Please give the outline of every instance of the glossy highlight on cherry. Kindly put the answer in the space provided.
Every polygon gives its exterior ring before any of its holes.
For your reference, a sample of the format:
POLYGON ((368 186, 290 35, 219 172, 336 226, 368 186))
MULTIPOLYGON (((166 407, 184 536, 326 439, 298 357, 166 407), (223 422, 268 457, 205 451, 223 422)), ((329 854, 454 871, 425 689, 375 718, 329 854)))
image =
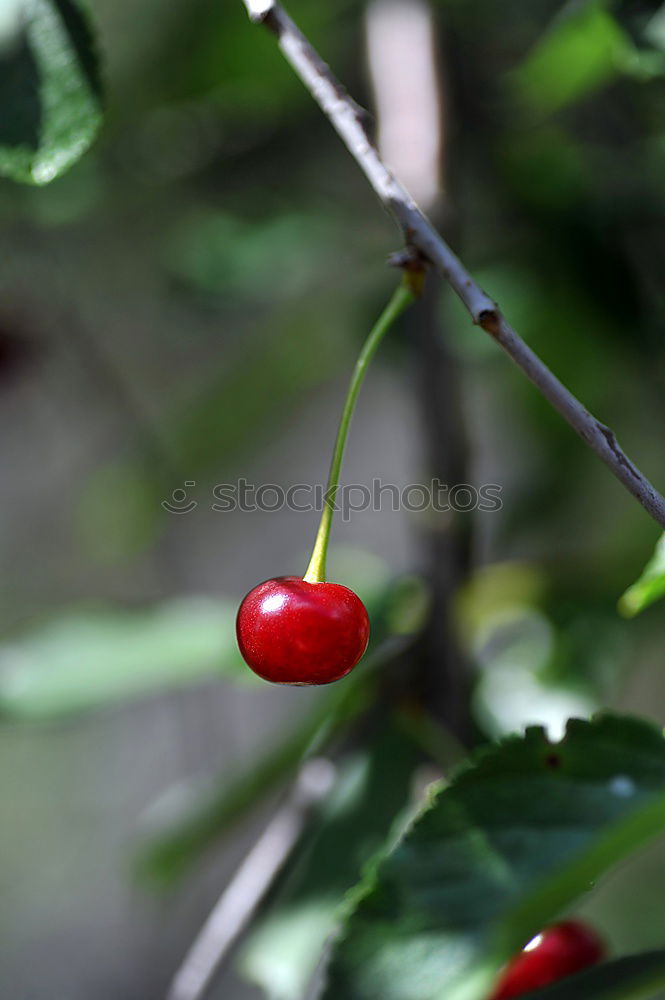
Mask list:
POLYGON ((567 920, 546 928, 529 943, 504 969, 489 1000, 509 1000, 559 981, 603 960, 606 955, 605 945, 595 930, 579 920, 567 920))
POLYGON ((240 605, 236 622, 238 644, 243 657, 251 669, 265 680, 286 685, 323 685, 341 679, 355 667, 365 652, 369 638, 369 618, 363 602, 352 590, 340 584, 324 582, 309 582, 296 576, 284 576, 265 581, 250 591, 240 605))

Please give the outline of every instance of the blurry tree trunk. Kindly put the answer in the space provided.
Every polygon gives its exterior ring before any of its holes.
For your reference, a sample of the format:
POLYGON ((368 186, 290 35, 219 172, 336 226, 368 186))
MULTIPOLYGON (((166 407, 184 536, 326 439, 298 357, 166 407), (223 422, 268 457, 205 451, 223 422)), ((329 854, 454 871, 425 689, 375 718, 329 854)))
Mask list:
MULTIPOLYGON (((447 96, 443 84, 443 69, 433 11, 427 0, 373 0, 367 11, 367 34, 369 61, 377 111, 378 137, 380 153, 438 227, 445 225, 446 203, 450 196, 444 179, 449 175, 444 160, 454 153, 446 139, 447 96)), ((426 515, 422 535, 426 574, 432 601, 427 624, 415 650, 409 673, 409 687, 421 705, 461 741, 468 742, 473 729, 469 711, 469 670, 455 633, 453 601, 469 570, 470 539, 472 515, 430 510, 426 515)), ((429 272, 421 299, 408 313, 405 322, 414 365, 417 396, 421 418, 425 479, 449 486, 468 482, 468 444, 464 423, 460 374, 449 347, 442 317, 441 296, 448 293, 437 273, 429 272)))
MULTIPOLYGON (((431 592, 431 607, 427 623, 416 650, 416 682, 421 702, 429 712, 465 745, 472 741, 473 726, 470 714, 470 670, 456 633, 454 605, 457 594, 469 574, 473 513, 432 512, 425 523, 422 537, 426 575, 431 592)), ((409 332, 414 354, 423 434, 424 456, 427 478, 449 486, 469 482, 469 457, 462 407, 462 391, 457 364, 448 347, 445 328, 438 318, 443 284, 437 276, 431 275, 422 299, 413 311, 409 332)))

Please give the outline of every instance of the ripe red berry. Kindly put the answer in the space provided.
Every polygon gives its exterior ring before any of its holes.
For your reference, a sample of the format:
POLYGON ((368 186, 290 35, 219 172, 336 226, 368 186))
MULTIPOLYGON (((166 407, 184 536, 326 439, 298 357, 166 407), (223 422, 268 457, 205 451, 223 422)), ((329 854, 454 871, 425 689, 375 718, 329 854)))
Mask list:
POLYGON ((364 653, 369 639, 369 619, 364 605, 354 592, 342 585, 324 582, 309 583, 297 576, 273 578, 260 584, 248 593, 239 607, 236 626, 239 648, 246 662, 260 677, 276 683, 298 685, 321 685, 340 679, 353 669, 364 653))
POLYGON ((535 937, 504 969, 491 1000, 508 1000, 558 981, 600 961, 606 956, 603 942, 592 928, 577 920, 569 920, 548 927, 535 937))

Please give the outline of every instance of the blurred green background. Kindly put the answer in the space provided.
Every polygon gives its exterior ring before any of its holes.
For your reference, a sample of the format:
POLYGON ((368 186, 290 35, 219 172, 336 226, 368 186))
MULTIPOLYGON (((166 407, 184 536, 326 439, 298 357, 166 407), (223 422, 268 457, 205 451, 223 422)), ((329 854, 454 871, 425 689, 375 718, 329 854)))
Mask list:
MULTIPOLYGON (((268 576, 303 571, 316 526, 316 514, 214 512, 214 484, 322 482, 353 356, 395 281, 383 263, 400 239, 349 157, 266 33, 250 26, 240 0, 136 0, 132 5, 93 0, 107 90, 106 124, 95 147, 68 174, 42 189, 0 182, 0 396, 1 498, 0 786, 2 799, 0 988, 21 1000, 161 997, 189 942, 269 812, 274 794, 165 897, 137 879, 132 860, 143 837, 208 789, 217 788, 313 710, 317 694, 253 684, 239 668, 233 640, 233 608, 247 589, 268 576), (161 507, 184 484, 197 509, 174 515, 161 507)), ((433 4, 446 92, 446 218, 459 252, 517 329, 595 414, 615 429, 627 452, 662 489, 665 356, 665 9, 659 3, 443 0, 433 4)), ((455 597, 456 627, 474 671, 473 713, 487 738, 535 721, 559 731, 562 719, 606 704, 665 723, 662 605, 630 621, 617 615, 617 599, 642 570, 659 534, 654 524, 449 295, 440 297, 439 324, 459 368, 470 482, 501 485, 503 510, 459 516, 472 536, 472 569, 455 597)), ((420 483, 426 468, 416 344, 407 324, 384 347, 362 393, 343 475, 347 482, 420 483)), ((334 529, 333 573, 381 609, 397 578, 412 587, 427 560, 428 533, 439 530, 422 515, 386 510, 358 514, 334 529)), ((599 890, 588 907, 620 949, 661 945, 663 848, 652 850, 599 890), (642 905, 625 913, 637 879, 642 905)), ((294 3, 289 8, 359 101, 373 107, 364 52, 363 2, 294 3)), ((224 971, 213 995, 236 1000, 261 995, 232 969, 224 971)))

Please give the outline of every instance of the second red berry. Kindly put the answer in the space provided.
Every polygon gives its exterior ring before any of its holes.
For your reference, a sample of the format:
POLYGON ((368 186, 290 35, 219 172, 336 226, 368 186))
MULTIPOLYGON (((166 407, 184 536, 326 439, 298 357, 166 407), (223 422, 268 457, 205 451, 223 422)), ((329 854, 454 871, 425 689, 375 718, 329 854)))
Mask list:
POLYGON ((495 991, 489 1000, 508 1000, 558 981, 600 961, 606 956, 603 942, 594 930, 579 920, 569 920, 547 927, 529 943, 522 952, 509 962, 500 977, 495 991))

